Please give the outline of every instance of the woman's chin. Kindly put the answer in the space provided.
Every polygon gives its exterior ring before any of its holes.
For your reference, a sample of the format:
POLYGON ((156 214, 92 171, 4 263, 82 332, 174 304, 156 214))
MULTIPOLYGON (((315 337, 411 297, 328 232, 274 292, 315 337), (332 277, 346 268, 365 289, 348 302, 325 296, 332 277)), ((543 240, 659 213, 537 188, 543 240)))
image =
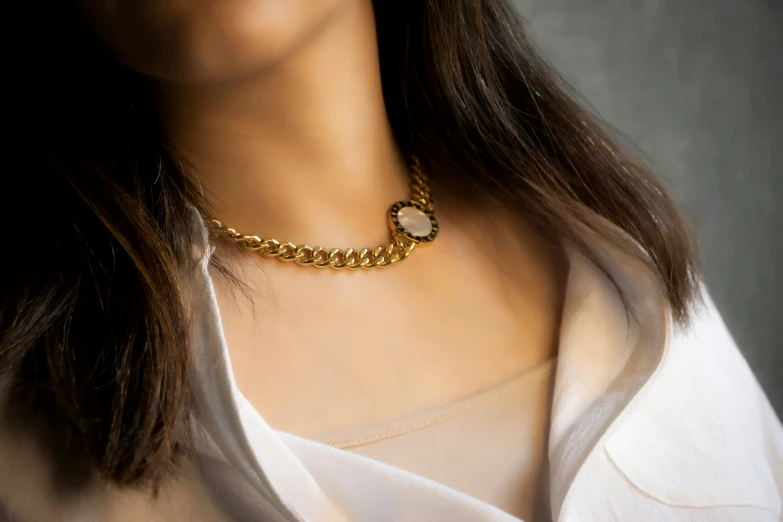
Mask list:
POLYGON ((132 3, 86 0, 84 13, 88 24, 96 35, 106 44, 116 58, 128 67, 146 76, 177 83, 207 83, 228 81, 246 76, 277 63, 319 29, 347 0, 333 0, 313 2, 305 0, 288 0, 284 2, 265 0, 222 0, 218 2, 203 0, 194 0, 186 7, 172 1, 132 3))

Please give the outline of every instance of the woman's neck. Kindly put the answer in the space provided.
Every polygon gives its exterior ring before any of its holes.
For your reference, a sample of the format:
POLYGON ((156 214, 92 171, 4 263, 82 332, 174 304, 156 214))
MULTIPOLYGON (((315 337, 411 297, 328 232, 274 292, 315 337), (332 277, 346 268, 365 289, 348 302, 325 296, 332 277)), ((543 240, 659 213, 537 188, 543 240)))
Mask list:
POLYGON ((286 58, 247 78, 218 84, 160 86, 160 95, 164 126, 192 167, 192 174, 219 219, 244 233, 327 247, 372 246, 387 239, 386 210, 394 201, 408 198, 406 163, 397 150, 384 107, 380 78, 374 20, 370 2, 349 2, 324 29, 286 58))

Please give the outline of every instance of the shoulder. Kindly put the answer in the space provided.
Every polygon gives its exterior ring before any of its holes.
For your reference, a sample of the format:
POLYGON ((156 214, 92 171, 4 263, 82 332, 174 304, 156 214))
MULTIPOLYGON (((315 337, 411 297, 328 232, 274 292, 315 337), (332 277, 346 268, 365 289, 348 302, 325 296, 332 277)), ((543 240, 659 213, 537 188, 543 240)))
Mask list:
POLYGON ((688 415, 694 425, 699 426, 709 422, 711 427, 724 429, 750 447, 754 441, 768 440, 760 437, 763 433, 774 437, 773 441, 780 447, 783 442, 783 428, 753 373, 735 342, 707 291, 702 290, 702 303, 696 308, 692 322, 687 328, 679 329, 673 328, 669 336, 666 356, 657 373, 651 381, 651 391, 649 401, 653 404, 658 402, 672 406, 683 415, 688 415))
POLYGON ((703 303, 695 312, 693 321, 687 329, 671 329, 662 363, 626 413, 605 448, 609 459, 638 492, 663 504, 686 509, 722 509, 739 517, 725 520, 757 520, 748 513, 741 514, 742 509, 760 510, 777 518, 781 513, 781 493, 783 489, 783 428, 749 367, 737 347, 709 295, 703 292, 703 303))

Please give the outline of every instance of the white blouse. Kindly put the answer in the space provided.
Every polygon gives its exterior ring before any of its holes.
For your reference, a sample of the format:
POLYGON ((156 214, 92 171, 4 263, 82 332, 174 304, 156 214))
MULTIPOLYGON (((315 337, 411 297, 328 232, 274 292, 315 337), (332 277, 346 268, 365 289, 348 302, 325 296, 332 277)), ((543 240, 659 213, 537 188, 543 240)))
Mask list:
MULTIPOLYGON (((780 521, 783 486, 783 428, 707 295, 687 331, 673 325, 664 296, 638 261, 605 245, 603 255, 629 299, 633 320, 606 278, 578 253, 572 251, 554 386, 548 447, 550 519, 558 522, 657 521, 780 521)), ((197 387, 197 415, 204 436, 201 461, 203 478, 230 520, 407 522, 412 521, 478 522, 519 521, 515 517, 488 503, 434 480, 366 456, 272 430, 236 387, 209 272, 206 254, 194 281, 192 301, 202 319, 195 324, 197 344, 193 372, 197 387)))

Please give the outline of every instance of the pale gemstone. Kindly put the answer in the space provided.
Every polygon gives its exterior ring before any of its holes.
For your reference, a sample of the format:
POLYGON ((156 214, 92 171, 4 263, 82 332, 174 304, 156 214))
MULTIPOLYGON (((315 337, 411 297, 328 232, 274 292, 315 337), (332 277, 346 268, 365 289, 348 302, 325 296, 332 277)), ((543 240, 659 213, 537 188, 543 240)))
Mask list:
POLYGON ((411 235, 417 237, 427 237, 432 231, 432 224, 428 216, 423 212, 417 208, 411 206, 407 206, 400 209, 397 214, 400 225, 411 235))

